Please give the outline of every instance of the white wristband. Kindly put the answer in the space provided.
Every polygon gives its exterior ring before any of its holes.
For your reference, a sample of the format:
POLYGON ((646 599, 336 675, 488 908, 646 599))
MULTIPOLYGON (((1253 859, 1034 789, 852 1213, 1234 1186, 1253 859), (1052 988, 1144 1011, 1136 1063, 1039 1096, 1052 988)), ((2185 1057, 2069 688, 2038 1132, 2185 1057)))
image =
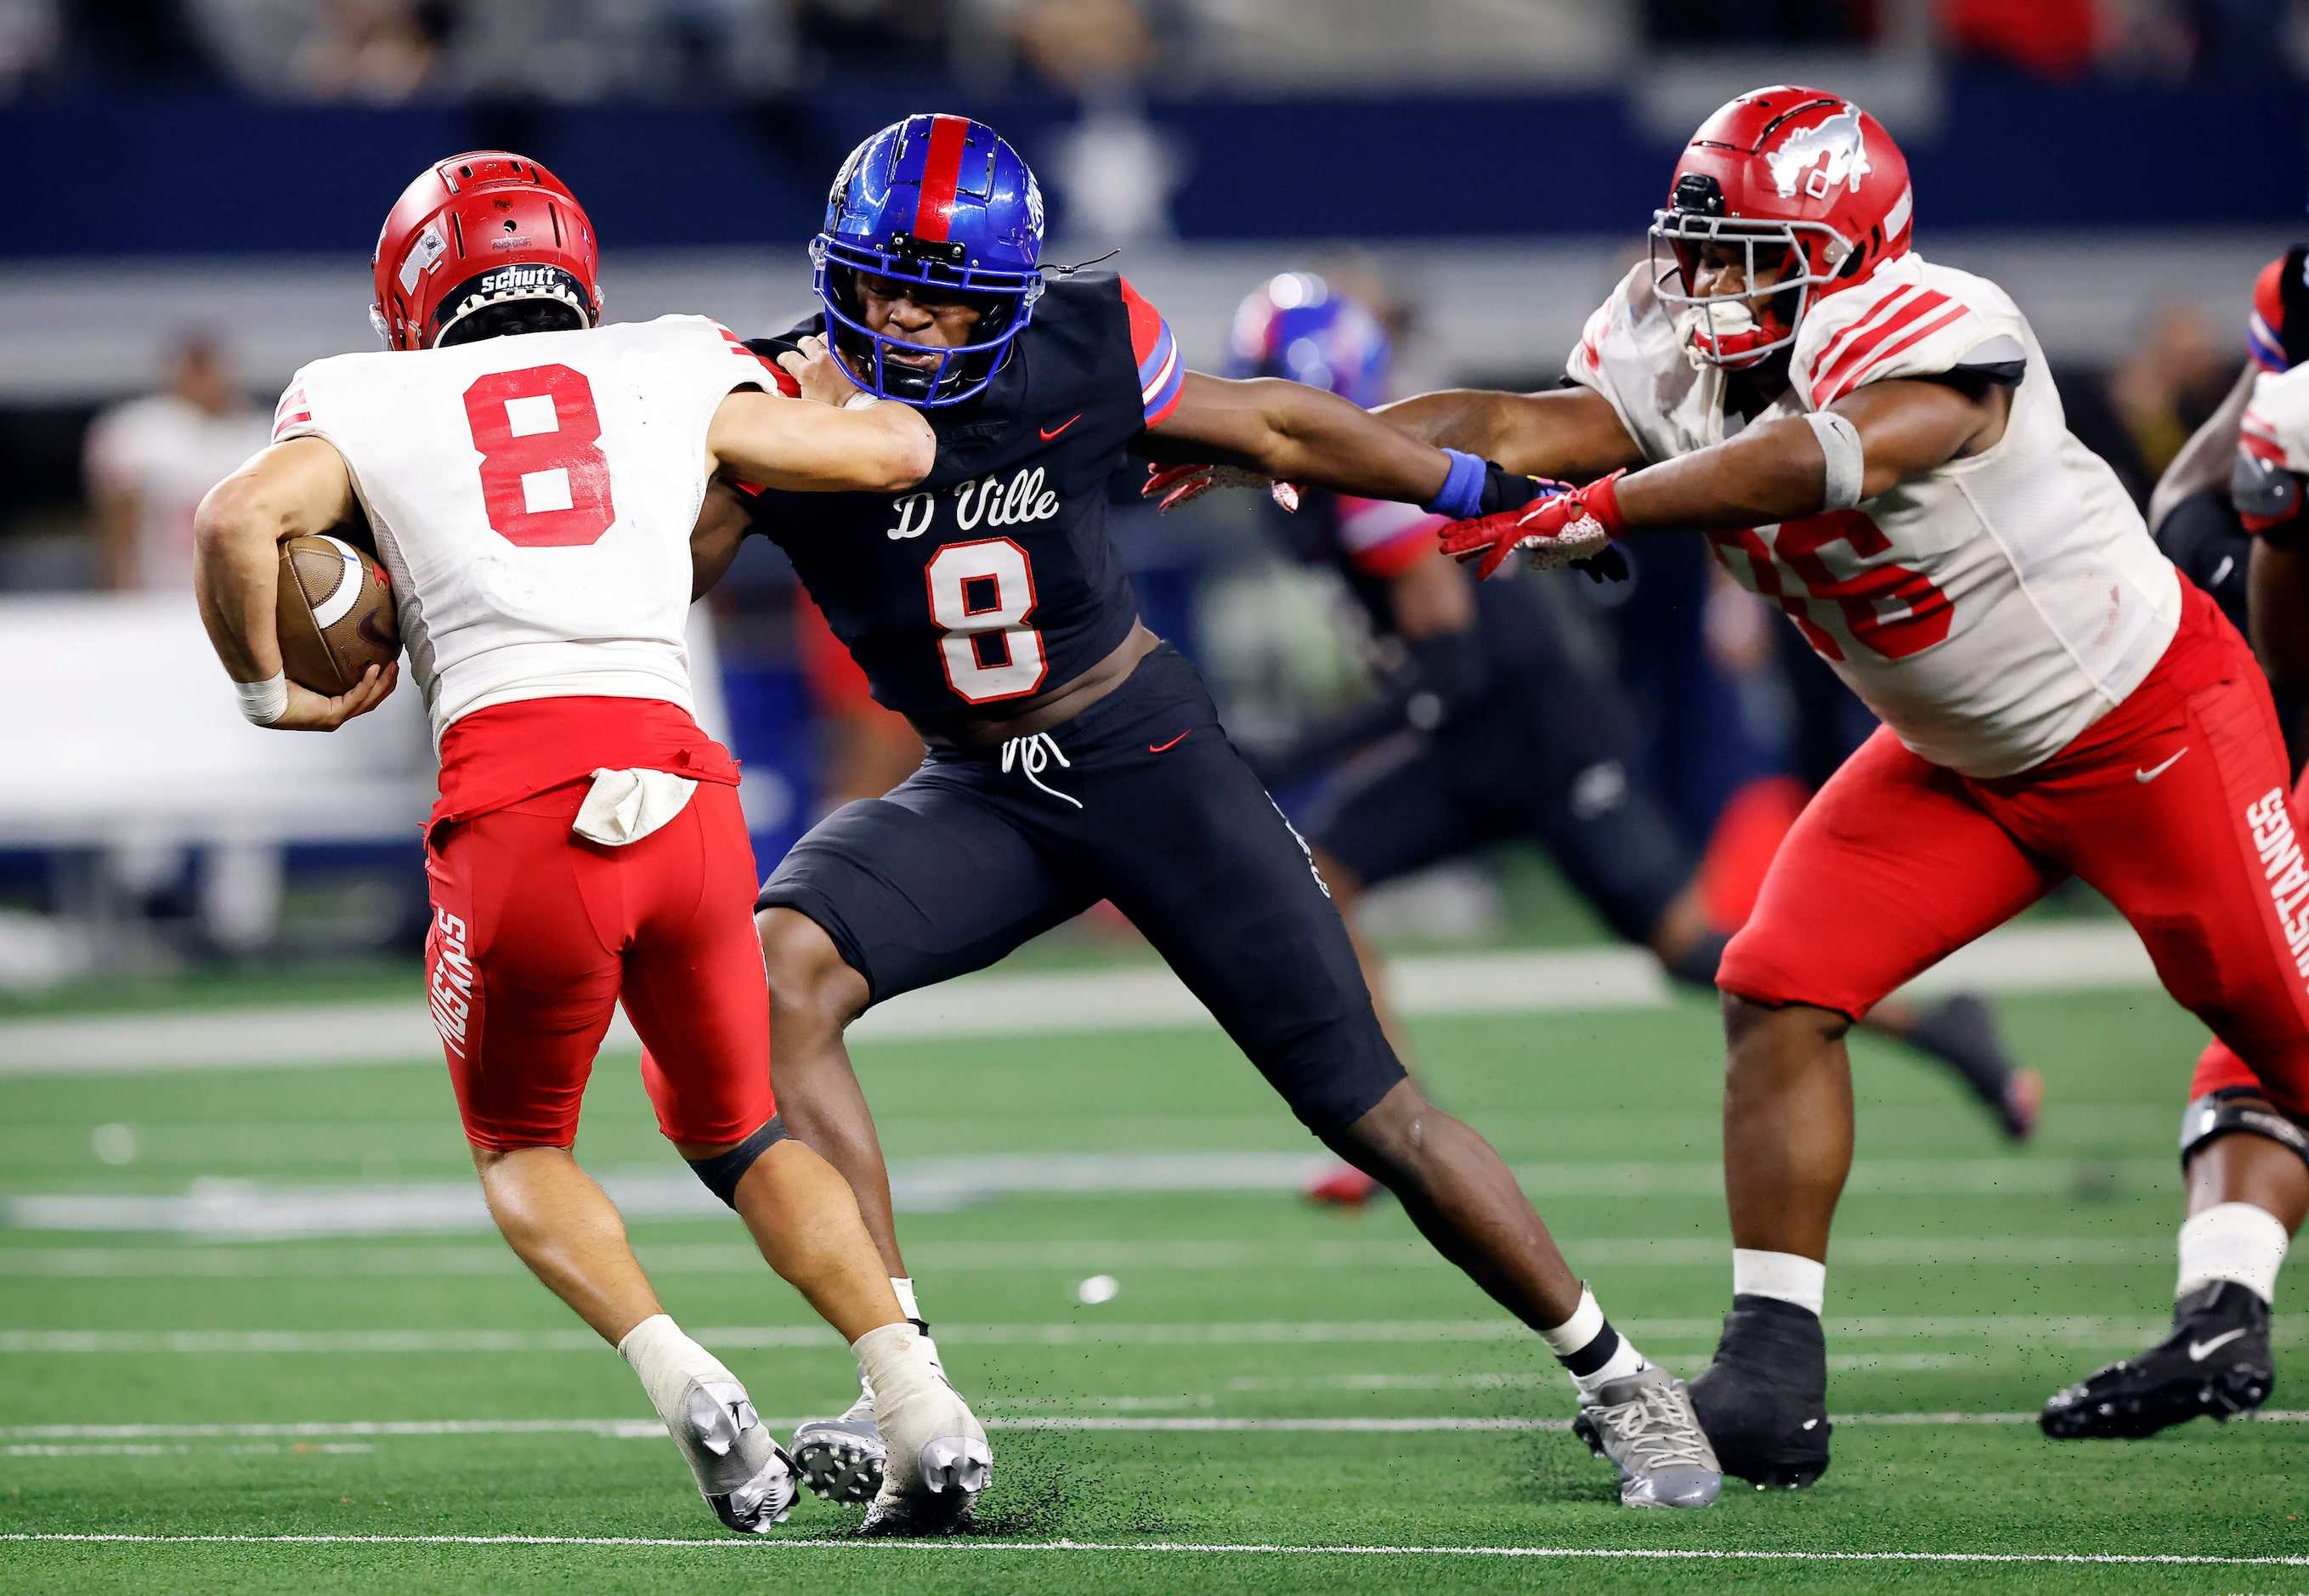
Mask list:
POLYGON ((234 682, 241 712, 248 720, 261 726, 269 726, 278 721, 286 712, 290 703, 285 670, 266 680, 252 683, 234 682))
POLYGON ((1823 511, 1848 510, 1860 502, 1864 484, 1864 453, 1856 427, 1846 416, 1831 411, 1813 411, 1804 417, 1819 441, 1825 458, 1823 511))
POLYGON ((879 402, 878 396, 860 391, 852 394, 844 403, 843 407, 846 410, 852 410, 869 408, 879 402))

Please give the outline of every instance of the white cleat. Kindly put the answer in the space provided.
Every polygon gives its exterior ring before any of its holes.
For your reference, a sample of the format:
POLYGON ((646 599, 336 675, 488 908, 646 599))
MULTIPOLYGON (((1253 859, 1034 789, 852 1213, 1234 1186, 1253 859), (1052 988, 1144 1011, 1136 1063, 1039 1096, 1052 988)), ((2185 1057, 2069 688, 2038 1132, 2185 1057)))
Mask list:
POLYGON ((814 1493, 827 1501, 853 1505, 872 1502, 882 1487, 886 1451, 877 1422, 871 1393, 861 1387, 861 1393, 851 1408, 838 1417, 807 1421, 796 1429, 790 1446, 802 1480, 814 1493))
POLYGON ((1717 1458, 1697 1418, 1684 1383, 1655 1366, 1606 1385, 1592 1397, 1583 1393, 1574 1431, 1599 1456, 1610 1461, 1620 1473, 1621 1503, 1631 1507, 1699 1508, 1714 1504, 1721 1489, 1722 1472, 1717 1458))
POLYGON ((873 1396, 873 1410, 885 1453, 882 1482, 860 1526, 860 1533, 902 1535, 950 1533, 964 1526, 990 1477, 991 1455, 983 1427, 929 1356, 911 1324, 874 1331, 857 1343, 873 1396))
POLYGON ((763 1426, 743 1386, 733 1380, 692 1381, 684 1395, 680 1421, 669 1423, 669 1431, 692 1468, 702 1496, 727 1528, 740 1533, 761 1534, 785 1520, 798 1494, 798 1475, 792 1460, 763 1426))

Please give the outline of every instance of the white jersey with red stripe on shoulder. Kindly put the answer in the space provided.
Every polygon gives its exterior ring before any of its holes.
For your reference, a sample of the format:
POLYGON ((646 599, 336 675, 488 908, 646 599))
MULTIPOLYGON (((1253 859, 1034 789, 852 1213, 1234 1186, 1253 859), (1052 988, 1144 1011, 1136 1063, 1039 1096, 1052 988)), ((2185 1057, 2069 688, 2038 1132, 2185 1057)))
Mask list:
POLYGON ((280 403, 274 438, 319 436, 342 455, 393 582, 408 661, 438 735, 461 716, 490 705, 540 697, 596 696, 662 699, 692 709, 685 638, 692 576, 688 544, 707 486, 706 435, 718 406, 733 389, 774 385, 762 361, 718 323, 697 316, 668 316, 645 324, 501 337, 443 349, 333 357, 300 369, 280 403))
MULTIPOLYGON (((1983 453, 1950 462, 1846 511, 1709 537, 1718 557, 1735 579, 1786 610, 1815 650, 1914 752, 1976 778, 2014 774, 2047 760, 2144 680, 2174 636, 2180 612, 2180 582, 2113 472, 2071 435, 2041 350, 2023 315, 1997 285, 1908 254, 1811 306, 1790 355, 1788 389, 1754 419, 1758 424, 1831 407, 1864 385, 1896 379, 1960 376, 2011 387, 2011 407, 2002 438, 1983 453)), ((1675 320, 1653 294, 1649 266, 1639 263, 1592 318, 1567 367, 1570 379, 1607 397, 1648 461, 1663 461, 1722 443, 1751 423, 1725 412, 1725 373, 1690 360, 1675 320)))

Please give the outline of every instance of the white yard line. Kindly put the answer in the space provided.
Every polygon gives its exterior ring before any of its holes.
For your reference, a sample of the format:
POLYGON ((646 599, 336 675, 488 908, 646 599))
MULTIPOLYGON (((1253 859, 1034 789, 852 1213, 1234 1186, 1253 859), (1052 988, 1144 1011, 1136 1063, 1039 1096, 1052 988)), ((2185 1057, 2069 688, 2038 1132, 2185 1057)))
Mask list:
MULTIPOLYGON (((667 1432, 657 1419, 617 1419, 362 1421, 218 1424, 20 1425, 0 1428, 0 1436, 15 1445, 9 1455, 30 1455, 39 1444, 220 1441, 311 1442, 368 1439, 487 1437, 567 1434, 616 1440, 662 1440, 667 1432)), ((1164 1433, 1359 1433, 1559 1432, 1570 1430, 1570 1420, 1523 1416, 1277 1417, 995 1414, 982 1419, 990 1430, 1164 1433)), ((1919 1411, 1830 1415, 1838 1427, 2011 1427, 2035 1424, 2034 1412, 1919 1411)), ((2253 1423, 2309 1424, 2309 1411, 2263 1411, 2253 1423)), ((804 1421, 800 1417, 771 1417, 763 1421, 777 1431, 804 1421)))
MULTIPOLYGON (((255 1068, 337 1067, 438 1060, 439 1048, 424 1004, 410 1000, 344 1005, 57 1018, 0 1022, 0 1076, 255 1068)), ((1042 975, 970 977, 895 998, 861 1018, 851 1035, 866 1041, 1209 1028, 1215 1022, 1173 975, 1162 967, 1131 967, 1042 975)), ((1631 948, 1576 948, 1405 958, 1393 962, 1388 980, 1400 1010, 1414 1016, 1656 1008, 1669 1002, 1666 985, 1650 955, 1631 948)), ((1916 983, 1919 990, 1966 986, 1994 991, 2055 991, 2151 986, 2154 973, 2136 936, 2122 923, 2007 927, 1958 954, 1916 983)), ((638 1040, 620 1013, 604 1046, 612 1052, 637 1051, 638 1040)))
MULTIPOLYGON (((572 1330, 418 1330, 249 1331, 0 1330, 0 1353, 37 1354, 257 1354, 599 1352, 602 1344, 591 1332, 572 1330)), ((1101 1322, 1094 1313, 1081 1321, 938 1325, 938 1339, 949 1344, 1007 1346, 1149 1345, 1206 1346, 1531 1343, 1533 1333, 1510 1319, 1204 1323, 1101 1322)), ((2085 1347, 2141 1345, 2170 1328, 2166 1321, 2149 1316, 1997 1315, 1972 1316, 1866 1316, 1830 1319, 1826 1333, 1832 1338, 1916 1340, 1993 1338, 2012 1343, 2085 1347)), ((837 1334, 822 1324, 693 1327, 690 1333, 708 1348, 738 1350, 840 1348, 837 1334)), ((1713 1342, 1722 1330, 1720 1318, 1637 1319, 1623 1321, 1621 1327, 1639 1342, 1713 1342)), ((2272 1333, 2279 1345, 2309 1340, 2309 1325, 2281 1319, 2272 1333)))
MULTIPOLYGON (((279 1249, 248 1247, 0 1248, 0 1278, 307 1278, 334 1277, 451 1278, 526 1272, 515 1255, 502 1247, 420 1247, 355 1246, 279 1249)), ((926 1243, 908 1249, 917 1272, 927 1275, 1044 1271, 1221 1272, 1289 1269, 1443 1268, 1447 1262, 1421 1242, 1318 1242, 1292 1247, 1255 1243, 1082 1241, 1054 1243, 926 1243)), ((2134 1238, 1898 1238, 1838 1240, 1835 1259, 1838 1268, 1948 1266, 2100 1267, 2169 1263, 2175 1243, 2167 1235, 2134 1238)), ((1579 1266, 1728 1268, 1729 1241, 1677 1237, 1624 1237, 1567 1242, 1570 1256, 1579 1266)), ((739 1243, 643 1244, 638 1254, 651 1274, 756 1274, 765 1267, 757 1250, 739 1243)))
POLYGON ((766 1554, 774 1549, 1003 1554, 1045 1553, 1131 1553, 1159 1556, 1475 1557, 1549 1559, 2123 1566, 2309 1566, 2309 1556, 2255 1557, 2182 1554, 1719 1550, 1697 1549, 1560 1548, 1450 1545, 1427 1546, 1148 1542, 1025 1541, 950 1538, 934 1540, 753 1537, 676 1538, 484 1535, 186 1535, 111 1533, 5 1532, 0 1541, 105 1544, 547 1546, 703 1549, 766 1554))
MULTIPOLYGON (((489 1231, 493 1227, 477 1185, 471 1179, 298 1186, 204 1178, 178 1192, 24 1194, 0 1198, 0 1226, 53 1231, 173 1233, 215 1241, 282 1241, 327 1237, 489 1231)), ((1328 1161, 1319 1151, 986 1154, 901 1161, 891 1169, 892 1195, 901 1212, 941 1212, 1002 1197, 1158 1193, 1299 1192, 1328 1161)), ((1973 1159, 1859 1160, 1844 1189, 1850 1195, 2059 1195, 2088 1185, 2155 1190, 2177 1180, 2171 1159, 2106 1160, 1995 1157, 1973 1159)), ((1714 1161, 1519 1163, 1516 1175, 1533 1197, 1721 1195, 1722 1169, 1714 1161)), ((727 1210, 687 1171, 645 1166, 597 1170, 607 1191, 629 1220, 726 1219, 727 1210)), ((2021 1264, 2106 1261, 2109 1241, 2071 1239, 2010 1238, 1980 1241, 1983 1255, 1964 1262, 2021 1264)), ((1679 1254, 1651 1249, 1643 1257, 1617 1258, 1608 1238, 1591 1244, 1590 1263, 1713 1264, 1725 1251, 1721 1244, 1689 1238, 1679 1254)), ((1839 1262, 1927 1263, 1931 1239, 1888 1238, 1839 1253, 1839 1262)))

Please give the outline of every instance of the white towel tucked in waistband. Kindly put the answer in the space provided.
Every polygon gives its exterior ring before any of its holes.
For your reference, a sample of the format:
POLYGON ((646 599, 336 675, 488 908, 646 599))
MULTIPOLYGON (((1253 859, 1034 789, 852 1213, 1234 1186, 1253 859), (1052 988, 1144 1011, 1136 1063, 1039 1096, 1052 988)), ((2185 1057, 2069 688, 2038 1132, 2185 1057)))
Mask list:
POLYGON ((591 788, 572 824, 574 833, 606 846, 621 846, 644 838, 676 817, 691 799, 698 783, 656 769, 596 770, 591 788))

